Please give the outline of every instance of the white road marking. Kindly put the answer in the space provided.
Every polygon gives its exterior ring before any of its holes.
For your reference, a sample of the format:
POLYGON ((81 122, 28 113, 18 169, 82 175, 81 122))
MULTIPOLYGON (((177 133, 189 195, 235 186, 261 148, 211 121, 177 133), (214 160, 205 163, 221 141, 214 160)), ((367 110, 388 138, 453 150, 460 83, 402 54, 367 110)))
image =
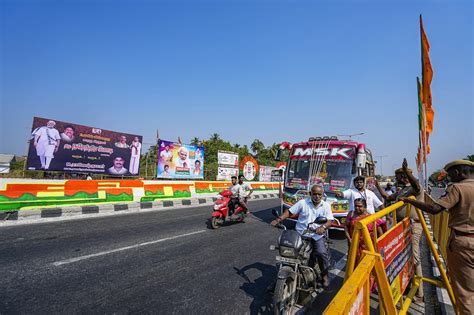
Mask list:
POLYGON ((208 230, 201 230, 193 232, 169 237, 152 241, 137 244, 106 251, 101 252, 77 257, 55 262, 52 264, 55 266, 59 266, 76 262, 96 257, 127 250, 136 248, 149 245, 155 244, 171 240, 179 238, 193 235, 202 233, 208 230))

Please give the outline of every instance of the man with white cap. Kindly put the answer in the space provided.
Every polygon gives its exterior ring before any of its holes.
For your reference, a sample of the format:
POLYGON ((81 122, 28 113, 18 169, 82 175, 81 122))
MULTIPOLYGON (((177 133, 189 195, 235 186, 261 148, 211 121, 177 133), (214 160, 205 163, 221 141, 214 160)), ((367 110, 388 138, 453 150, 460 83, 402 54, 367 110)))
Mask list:
POLYGON ((452 184, 447 187, 446 193, 432 204, 406 198, 399 198, 403 201, 411 204, 423 211, 434 214, 444 211, 449 211, 449 218, 448 225, 451 230, 450 236, 447 245, 447 262, 449 271, 449 275, 455 296, 458 309, 461 314, 474 314, 474 162, 467 160, 456 160, 447 164, 444 168, 452 184))
POLYGON ((60 135, 58 131, 55 127, 56 123, 52 120, 47 121, 47 125, 36 129, 33 133, 34 139, 34 145, 36 149, 37 155, 39 156, 41 164, 41 169, 48 170, 52 159, 54 158, 54 153, 57 152, 60 142, 60 135))

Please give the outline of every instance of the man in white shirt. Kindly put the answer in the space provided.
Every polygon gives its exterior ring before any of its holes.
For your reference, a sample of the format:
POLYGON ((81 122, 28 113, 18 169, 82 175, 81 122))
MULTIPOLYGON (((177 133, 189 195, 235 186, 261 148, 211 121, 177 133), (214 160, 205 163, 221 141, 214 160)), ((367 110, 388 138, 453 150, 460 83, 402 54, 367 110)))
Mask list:
POLYGON ((383 209, 384 207, 382 201, 371 191, 365 188, 365 177, 361 176, 356 176, 353 181, 355 188, 348 189, 342 192, 337 192, 336 195, 337 198, 343 198, 349 200, 349 207, 350 211, 354 211, 354 200, 361 198, 366 200, 367 206, 367 212, 370 214, 374 214, 377 209, 383 209))
POLYGON ((253 191, 253 190, 252 186, 248 183, 244 183, 244 176, 239 174, 238 179, 238 184, 240 185, 239 194, 239 201, 240 205, 244 208, 246 212, 248 211, 247 202, 248 199, 253 191))
POLYGON ((116 157, 113 161, 113 166, 108 169, 108 173, 110 174, 117 175, 122 175, 127 174, 128 170, 124 167, 124 159, 121 157, 116 157))
POLYGON ((175 161, 175 166, 178 167, 186 168, 190 168, 190 161, 188 157, 189 153, 187 149, 184 147, 180 147, 178 151, 178 156, 175 161))
POLYGON ((166 145, 165 148, 165 150, 160 153, 160 157, 165 161, 171 161, 172 157, 172 151, 171 153, 169 145, 166 145))
POLYGON ((129 165, 130 171, 131 174, 136 175, 138 174, 140 161, 141 144, 138 137, 135 137, 134 140, 130 146, 131 152, 131 157, 129 165))
POLYGON ((60 142, 60 135, 58 131, 55 127, 56 123, 52 120, 47 122, 47 125, 36 129, 33 132, 34 140, 34 144, 41 163, 41 169, 48 170, 52 159, 54 158, 54 153, 58 150, 60 142))
POLYGON ((237 182, 237 178, 236 176, 232 176, 231 179, 231 186, 229 186, 228 190, 233 194, 229 203, 229 215, 231 215, 234 213, 235 207, 235 206, 238 202, 240 187, 241 187, 237 182))
POLYGON ((334 218, 329 203, 323 200, 324 190, 322 186, 316 184, 312 186, 309 198, 302 199, 295 204, 276 219, 271 222, 271 225, 275 226, 284 220, 289 217, 290 213, 298 216, 298 220, 296 224, 296 230, 300 235, 307 229, 309 224, 311 224, 311 229, 315 229, 314 233, 306 234, 304 235, 312 238, 313 249, 310 260, 310 266, 314 266, 316 258, 323 278, 323 287, 328 289, 329 283, 328 273, 330 264, 329 255, 325 237, 326 231, 331 225, 332 221, 334 218), (326 217, 328 220, 326 224, 322 225, 312 223, 320 216, 326 217))

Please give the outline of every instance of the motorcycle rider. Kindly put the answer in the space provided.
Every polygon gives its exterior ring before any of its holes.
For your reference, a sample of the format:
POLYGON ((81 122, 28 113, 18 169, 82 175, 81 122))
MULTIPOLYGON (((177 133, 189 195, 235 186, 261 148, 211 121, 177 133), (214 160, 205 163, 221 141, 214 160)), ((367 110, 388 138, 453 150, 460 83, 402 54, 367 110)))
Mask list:
POLYGON ((239 197, 240 186, 237 182, 237 178, 236 176, 232 176, 231 179, 231 186, 229 186, 228 190, 233 194, 231 198, 230 199, 228 207, 229 207, 229 215, 231 215, 233 214, 235 209, 235 205, 238 203, 239 197))
POLYGON ((244 177, 243 175, 239 175, 238 180, 238 184, 240 185, 239 196, 239 203, 244 209, 246 213, 248 211, 247 202, 248 198, 249 198, 253 191, 253 189, 249 183, 244 183, 244 177))
POLYGON ((317 217, 322 216, 329 220, 323 225, 312 224, 310 229, 314 229, 315 233, 305 234, 311 238, 313 249, 310 260, 309 266, 314 266, 317 258, 323 281, 323 286, 326 290, 329 285, 329 280, 328 273, 330 264, 330 260, 327 246, 326 245, 326 231, 331 225, 332 221, 334 218, 329 203, 323 200, 324 190, 322 186, 318 184, 311 186, 310 197, 300 200, 276 219, 271 222, 271 225, 274 226, 280 223, 284 220, 289 217, 290 213, 299 215, 296 225, 296 230, 301 236, 309 224, 314 222, 317 217))

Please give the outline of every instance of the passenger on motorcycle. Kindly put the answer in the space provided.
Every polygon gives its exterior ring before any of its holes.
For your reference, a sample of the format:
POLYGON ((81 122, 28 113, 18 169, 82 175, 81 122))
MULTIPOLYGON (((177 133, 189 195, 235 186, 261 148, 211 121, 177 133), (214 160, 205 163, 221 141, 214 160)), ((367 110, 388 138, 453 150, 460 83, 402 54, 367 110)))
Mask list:
POLYGON ((240 187, 241 187, 237 182, 237 178, 236 176, 232 176, 231 179, 232 184, 229 186, 228 190, 233 193, 233 194, 230 201, 228 206, 229 208, 229 215, 231 215, 233 214, 235 209, 235 205, 238 204, 240 187))
POLYGON ((253 189, 249 183, 244 183, 244 177, 243 175, 239 175, 238 180, 238 184, 240 185, 239 196, 239 204, 244 208, 246 213, 248 211, 247 202, 248 199, 253 191, 253 189))
POLYGON ((316 232, 306 235, 312 238, 313 251, 312 252, 309 265, 311 266, 315 266, 316 258, 320 269, 323 281, 323 287, 327 289, 329 285, 328 270, 329 272, 330 260, 328 250, 326 243, 326 231, 331 225, 332 221, 334 218, 329 203, 323 200, 324 190, 322 186, 318 185, 312 185, 310 193, 310 197, 299 201, 277 218, 271 222, 271 225, 275 226, 287 218, 292 214, 298 215, 298 220, 296 224, 296 231, 302 235, 310 223, 314 222, 317 217, 322 216, 328 219, 327 223, 323 225, 311 224, 310 228, 316 232))

